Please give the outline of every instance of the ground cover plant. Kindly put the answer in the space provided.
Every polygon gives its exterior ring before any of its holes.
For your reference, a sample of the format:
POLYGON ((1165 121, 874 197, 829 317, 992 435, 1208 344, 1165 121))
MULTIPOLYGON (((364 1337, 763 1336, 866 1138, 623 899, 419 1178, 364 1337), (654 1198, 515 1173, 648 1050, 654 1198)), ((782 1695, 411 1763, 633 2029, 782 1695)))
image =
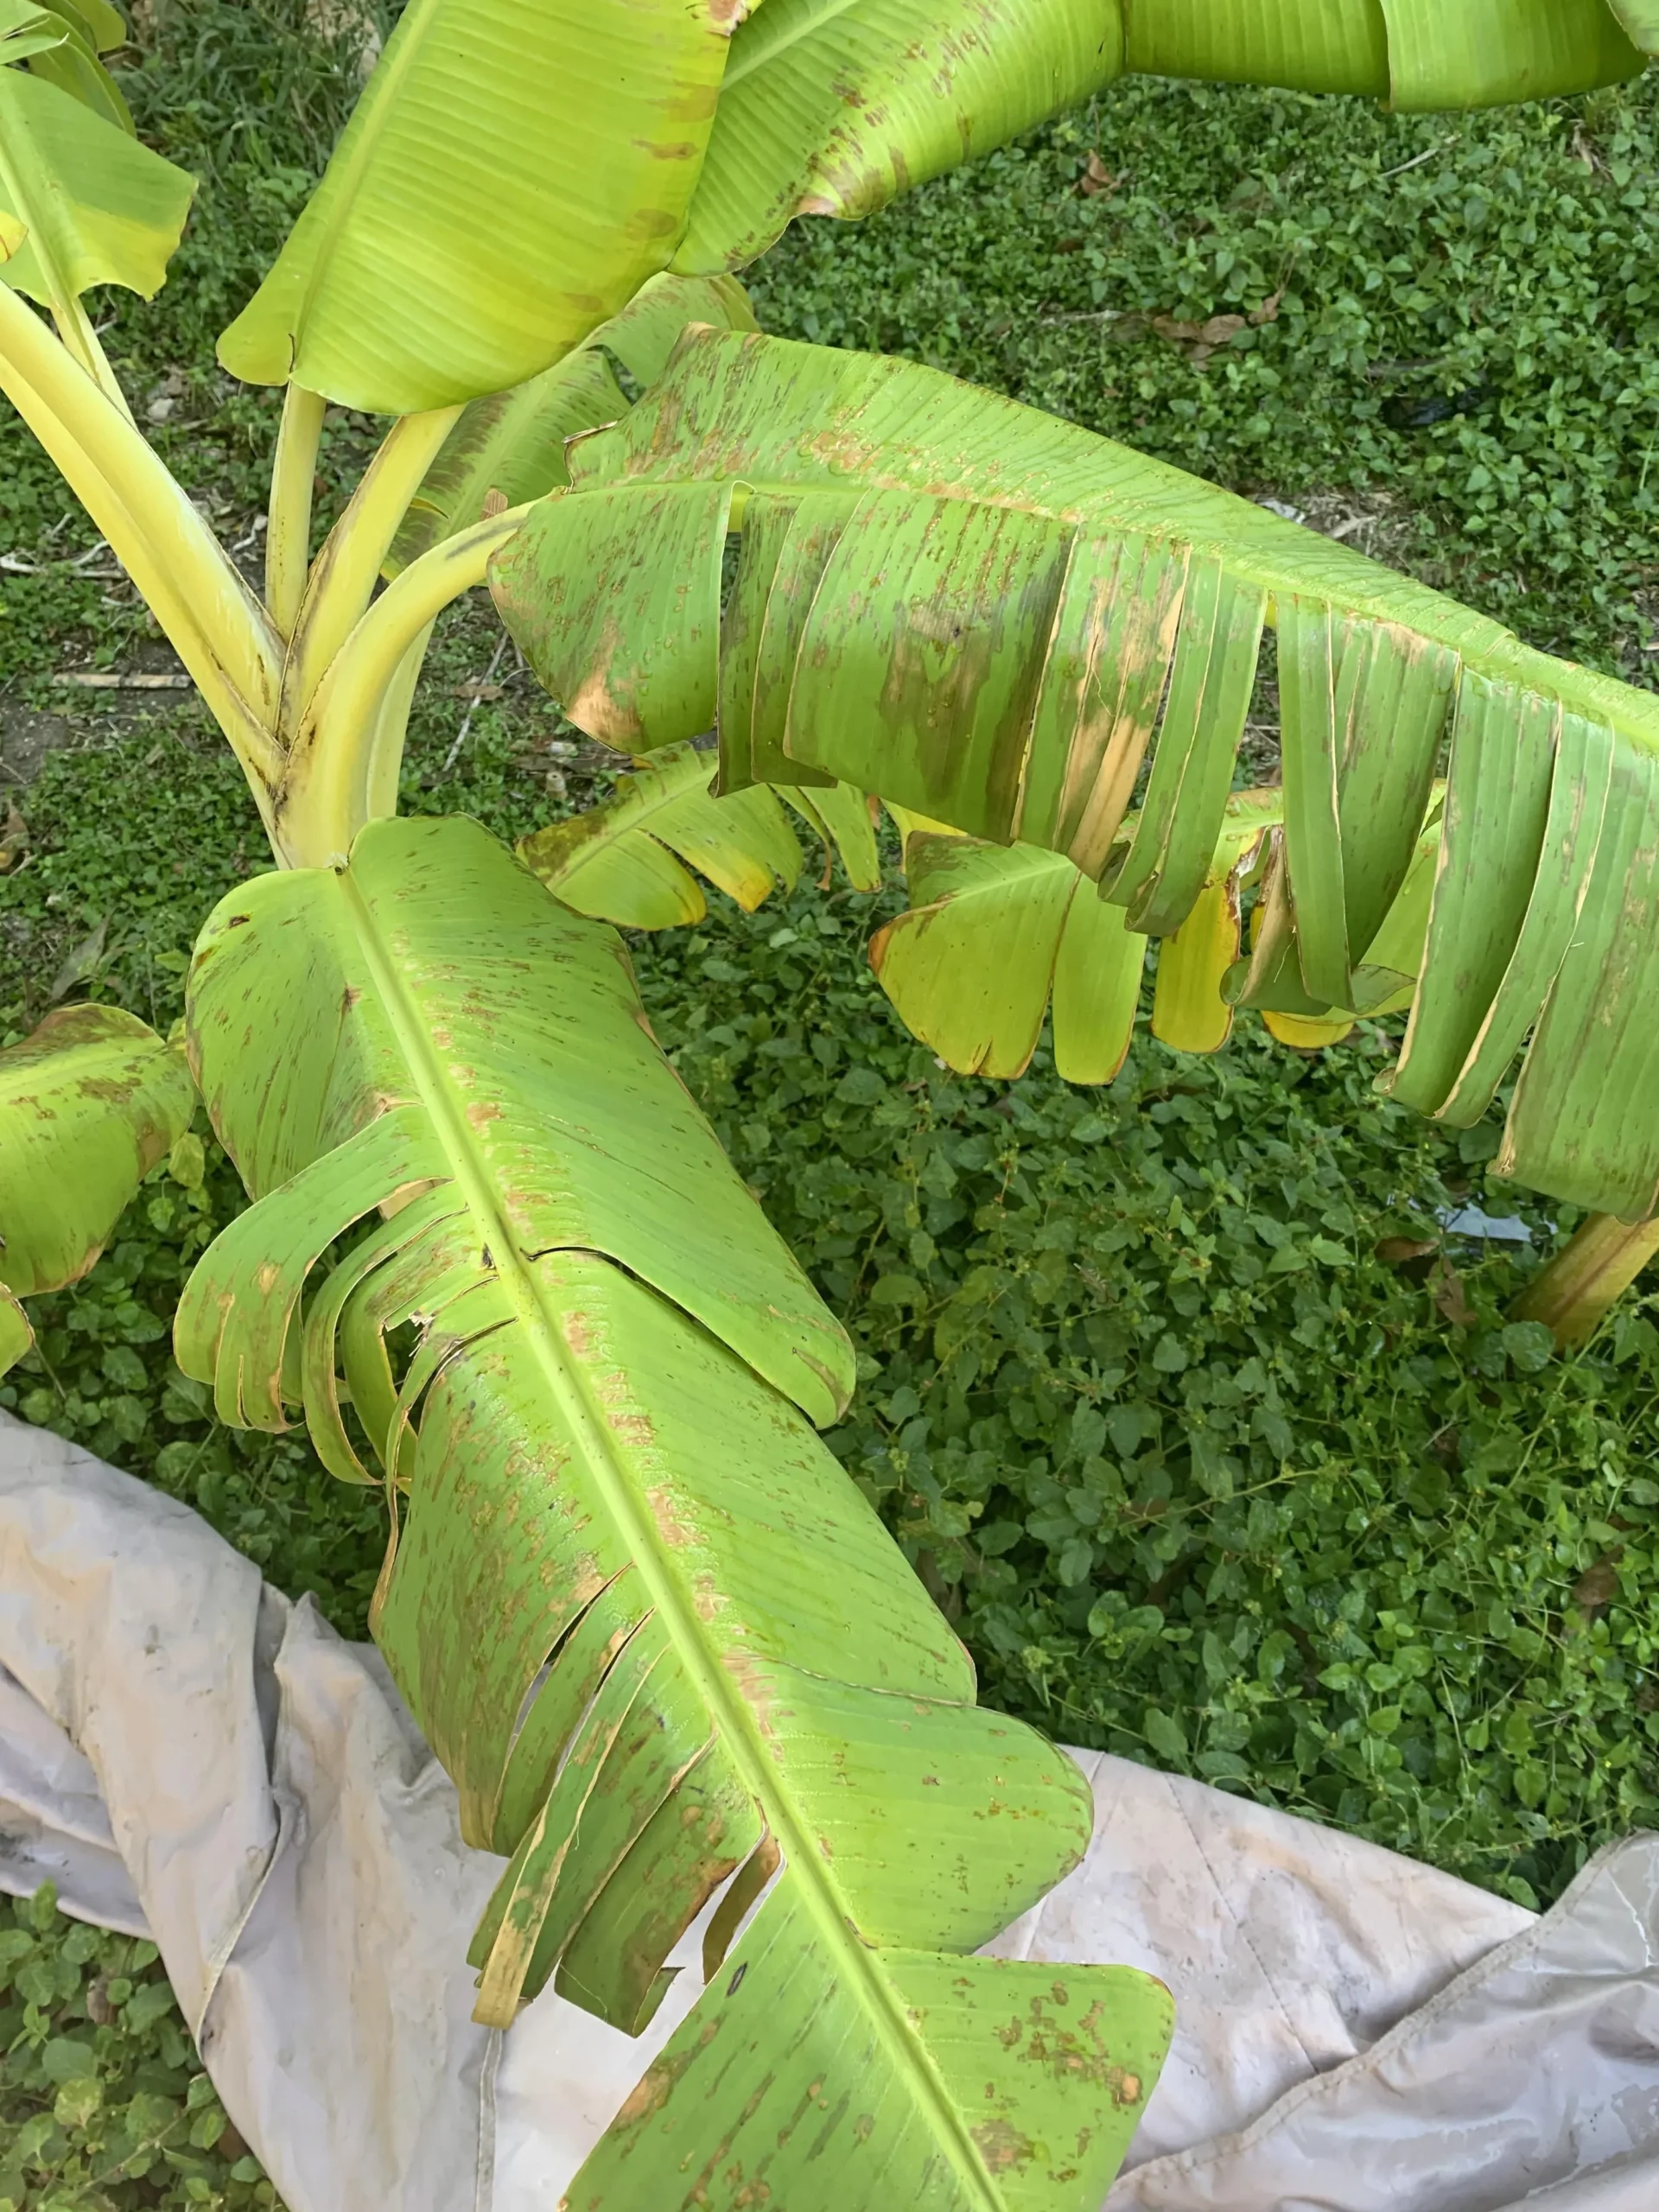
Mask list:
MULTIPOLYGON (((1266 1281, 1259 1305, 1244 1304, 1263 1334, 1281 1344, 1300 1330, 1310 1353, 1338 1320, 1351 1269, 1399 1330, 1408 1312, 1418 1359, 1432 1363, 1413 1379, 1439 1388, 1469 1367, 1444 1352, 1445 1308, 1468 1296, 1487 1325, 1475 1338, 1477 1383, 1463 1431, 1449 1438, 1443 1424, 1427 1439, 1432 1463, 1408 1499, 1401 1526, 1444 1522, 1434 1512, 1435 1469, 1456 1489, 1467 1463, 1474 1496, 1501 1469, 1505 1394, 1544 1354, 1536 1330, 1515 1332, 1477 1276, 1465 1291, 1442 1276, 1440 1309, 1416 1287, 1406 1289, 1370 1260, 1362 1232, 1344 1225, 1355 1185, 1392 1206, 1438 1192, 1437 1167, 1458 1178, 1479 1168, 1487 1131, 1471 1132, 1462 1148, 1417 1140, 1426 1156, 1421 1181, 1402 1184, 1400 1158, 1385 1172, 1377 1146, 1370 1179, 1351 1155, 1311 1236, 1273 1241, 1319 1199, 1292 1171, 1309 1148, 1293 1111, 1286 1117, 1291 1159, 1247 1147, 1238 1162, 1255 1203, 1230 1201, 1224 1193, 1202 1214, 1174 1211, 1170 1185, 1191 1185, 1197 1160, 1180 1149, 1183 1129, 1192 1129, 1192 1154, 1213 1161, 1215 1128, 1243 1117, 1225 1085, 1242 1080, 1282 1109, 1317 1095, 1314 1076, 1255 1073, 1247 1052, 1242 1078, 1229 1065, 1212 1070, 1138 1046, 1110 1105, 1092 1111, 1044 1078, 1006 1103, 980 1086, 953 1083, 928 1055, 897 1040, 868 986, 843 965, 844 1027, 839 1033, 868 1046, 863 1070, 825 1065, 801 1043, 827 1034, 809 1018, 833 987, 833 955, 864 918, 846 893, 803 894, 804 915, 763 914, 760 940, 777 938, 761 957, 753 925, 713 925, 702 943, 671 944, 653 956, 665 994, 653 1007, 665 1037, 717 1115, 751 1180, 839 1301, 871 1293, 866 1363, 882 1363, 854 1422, 836 1440, 868 1490, 886 1505, 948 1608, 969 1628, 1001 1700, 1014 1709, 1047 1710, 1052 1725, 1172 1758, 1185 1750, 1208 1765, 1201 1770, 1225 1778, 1247 1767, 1288 1802, 1323 1805, 1338 1817, 1376 1822, 1401 1840, 1402 1825, 1429 1808, 1414 1824, 1417 1846, 1504 1880, 1554 1884, 1583 1826, 1608 1816, 1609 1805, 1588 1806, 1571 1795, 1571 1763, 1532 1757, 1539 1713, 1559 1711, 1517 1689, 1553 1650, 1554 1617, 1535 1608, 1506 1626, 1503 1592, 1488 1599, 1482 1633, 1478 1604, 1465 1615, 1443 1591, 1440 1602, 1414 1614, 1412 1594, 1427 1572, 1427 1538, 1405 1560, 1376 1627, 1363 1605, 1348 1619, 1338 1600, 1361 1528, 1350 1524, 1389 1521, 1386 1488, 1349 1503, 1355 1468, 1341 1461, 1328 1485, 1285 1477, 1276 1456, 1286 1393, 1273 1382, 1248 1419, 1225 1397, 1242 1345, 1234 1336, 1206 1340, 1205 1327, 1215 1318, 1194 1283, 1193 1258, 1208 1259, 1246 1287, 1266 1281), (1314 1731, 1286 1730, 1287 1695, 1251 1695, 1250 1662, 1256 1686, 1270 1694, 1287 1679, 1288 1656, 1274 1646, 1256 1656, 1251 1586, 1259 1554, 1263 1573, 1287 1538, 1317 1566, 1311 1640, 1335 1623, 1354 1630, 1358 1648, 1322 1670, 1319 1702, 1341 1723, 1322 1740, 1314 1731), (1442 1679, 1424 1663, 1422 1633, 1434 1630, 1436 1666, 1473 1675, 1497 1699, 1509 1732, 1497 1750, 1479 1741, 1482 1714, 1471 1708, 1468 1751, 1490 1755, 1470 1817, 1453 1751, 1444 1742, 1446 1710, 1423 1686, 1442 1679), (868 1154, 882 1171, 849 1196, 853 1166, 795 1173, 787 1166, 791 1139, 772 1101, 778 1063, 805 1098, 824 1102, 821 1122, 843 1160, 857 1165, 874 1109, 878 1142, 868 1154), (1134 1277, 1126 1258, 1144 1249, 1142 1294, 1151 1312, 1102 1329, 1102 1300, 1085 1268, 1109 1281, 1092 1252, 1134 1277), (1493 1849, 1481 1789, 1490 1798, 1511 1779, 1513 1805, 1539 1823, 1516 1833, 1548 1847, 1529 1859, 1493 1849), (1135 1217, 1142 1173, 1162 1207, 1144 1245, 1111 1243, 1135 1217), (1319 1510, 1272 1529, 1251 1510, 1282 1487, 1319 1510), (1135 1569, 1114 1591, 1098 1570, 1132 1531, 1138 1546, 1135 1569), (1102 1176, 1093 1198, 1076 1204, 1070 1181, 1078 1156, 1102 1160, 1102 1176), (1129 1168, 1135 1146, 1120 1110, 1133 1094, 1152 1150, 1129 1168), (1184 1240, 1187 1222, 1217 1216, 1217 1255, 1184 1240), (1134 1699, 1103 1703, 1106 1675, 1122 1681, 1131 1656, 1138 1669, 1134 1699), (748 985, 732 944, 745 944, 760 972, 748 985), (1097 1435, 1090 1416, 1135 1412, 1097 1435), (790 990, 807 992, 804 1026, 786 1001, 790 990), (1208 1694, 1204 1706, 1183 1694, 1200 1672, 1208 1694), (1219 1122, 1207 1123, 1205 1101, 1219 1087, 1219 1122), (1331 1323, 1320 1319, 1312 1282, 1319 1283, 1331 1323), (890 1152, 882 1159, 879 1131, 894 1131, 890 1152), (1346 1234, 1348 1266, 1332 1255, 1346 1234), (1091 1257, 1078 1261, 1085 1224, 1091 1257), (987 1459, 1017 1477, 1001 1481, 987 1459), (1023 1121, 1018 1101, 1036 1098, 1023 1121)), ((61 1350, 97 1383, 54 1414, 111 1449, 111 1434, 126 1442, 120 1457, 143 1461, 161 1433, 138 1379, 143 1357, 111 1360, 123 1341, 139 1355, 159 1332, 168 1267, 181 1274, 175 1225, 195 1229, 227 1204, 189 1145, 141 1202, 140 1234, 117 1245, 105 1278, 67 1300, 67 1311, 83 1315, 107 1309, 103 1344, 94 1331, 69 1331, 61 1350)), ((1585 1638, 1578 1673, 1605 1683, 1608 1673, 1631 1658, 1608 1653, 1605 1595, 1613 1552, 1631 1542, 1629 1470, 1614 1452, 1605 1522, 1577 1520, 1561 1471, 1618 1429, 1599 1369, 1586 1400, 1569 1393, 1534 1508, 1544 1526, 1554 1519, 1554 1547, 1606 1546, 1591 1560, 1564 1560, 1559 1551, 1548 1565, 1588 1567, 1569 1587, 1585 1638)), ((165 1415, 184 1452, 159 1467, 268 1551, 284 1579, 306 1570, 288 1546, 306 1519, 283 1478, 302 1456, 282 1439, 257 1453, 232 1444, 202 1419, 204 1402, 176 1385, 165 1415)), ((85 980, 114 986, 145 963, 149 1014, 166 1011, 176 988, 177 928, 172 944, 148 941, 147 931, 108 927, 96 944, 97 916, 67 950, 80 954, 85 980), (174 965, 156 969, 153 955, 172 956, 174 965)), ((1629 1804, 1643 1788, 1641 1737, 1634 1724, 1617 1736, 1608 1764, 1629 1804)), ((1311 1122, 1333 1144, 1339 1105, 1348 1114, 1359 1106, 1351 1065, 1320 1099, 1326 1121, 1311 1122)), ((1646 1345, 1633 1319, 1620 1340, 1629 1373, 1639 1376, 1646 1345)), ((166 911, 166 883, 142 885, 144 916, 166 911)), ((1389 1446, 1370 1443, 1358 1476, 1372 1478, 1389 1446)), ((441 779, 451 731, 425 764, 441 779)), ((1538 1561, 1506 1593, 1535 1592, 1538 1561)), ((1396 1446, 1415 1459, 1425 1440, 1414 1432, 1396 1446)), ((1311 1670, 1303 1653, 1300 1694, 1313 1698, 1311 1670)), ((1403 1236, 1422 1225, 1411 1213, 1392 1224, 1403 1236)), ((564 773, 544 750, 534 772, 564 773)), ((64 837, 58 854, 72 867, 75 836, 64 837)), ((41 861, 54 858, 48 808, 41 861)), ((509 766, 497 789, 523 787, 509 766)), ((1531 1495, 1518 1482, 1502 1486, 1512 1497, 1531 1495)), ((1284 1463, 1295 1473, 1301 1455, 1293 1451, 1284 1463)), ((498 748, 493 760, 505 765, 512 747, 498 748)), ((1621 1554, 1637 1571, 1639 1549, 1621 1554)), ((1603 1715, 1591 1711, 1586 1725, 1599 1726, 1603 1715)))

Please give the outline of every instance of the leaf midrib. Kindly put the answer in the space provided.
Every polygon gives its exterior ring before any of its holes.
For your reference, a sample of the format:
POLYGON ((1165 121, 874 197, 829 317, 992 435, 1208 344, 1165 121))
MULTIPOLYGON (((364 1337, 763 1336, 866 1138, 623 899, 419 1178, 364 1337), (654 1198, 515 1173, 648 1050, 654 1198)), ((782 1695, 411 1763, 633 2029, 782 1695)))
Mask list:
POLYGON ((1003 2212, 965 2125, 875 1963, 876 1953, 860 1940, 805 1823, 764 1749, 758 1723, 726 1669, 706 1648, 695 1612, 656 1525, 642 1508, 596 1408, 581 1363, 572 1358, 478 1156, 455 1085, 434 1049, 424 1022, 381 933, 378 919, 348 868, 337 878, 367 967, 420 1101, 432 1123, 458 1189, 484 1233, 497 1278, 505 1290, 560 1413, 586 1459, 682 1665, 686 1668, 751 1793, 763 1807, 827 1948, 857 1989, 898 2071, 911 2074, 934 2131, 983 2212, 1003 2212))

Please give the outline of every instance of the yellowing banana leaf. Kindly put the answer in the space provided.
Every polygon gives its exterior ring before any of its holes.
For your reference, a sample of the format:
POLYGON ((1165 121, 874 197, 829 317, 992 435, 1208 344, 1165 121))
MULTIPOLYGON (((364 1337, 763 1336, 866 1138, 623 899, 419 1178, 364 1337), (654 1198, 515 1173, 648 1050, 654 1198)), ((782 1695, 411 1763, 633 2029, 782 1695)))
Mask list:
POLYGON ((77 1005, 50 1014, 29 1037, 0 1054, 0 1370, 27 1348, 27 1325, 15 1300, 61 1287, 88 1273, 143 1179, 188 1125, 194 1094, 184 1055, 136 1018, 112 1006, 77 1005))
POLYGON ((551 365, 625 303, 672 255, 706 146, 735 10, 728 0, 665 7, 625 0, 410 0, 313 197, 257 294, 220 340, 220 360, 232 373, 256 383, 296 382, 341 404, 394 414, 430 409, 510 389, 551 365))
POLYGON ((104 107, 87 105, 73 92, 34 73, 29 69, 0 67, 0 218, 11 218, 7 233, 16 241, 0 269, 5 283, 62 315, 83 291, 100 283, 117 283, 149 298, 160 286, 181 232, 194 188, 192 178, 140 143, 104 107))
POLYGON ((673 742, 719 720, 724 780, 835 778, 977 837, 1062 853, 1168 935, 1196 895, 1194 855, 1216 844, 1247 705, 1258 609, 1277 626, 1286 816, 1263 896, 1272 909, 1243 980, 1243 1002, 1308 1020, 1369 1008, 1395 994, 1399 973, 1371 949, 1413 867, 1449 734, 1448 782, 1424 960, 1395 1094, 1427 1112, 1478 1113, 1530 1033, 1502 1158, 1522 1181, 1593 1209, 1643 1218, 1659 1198, 1659 1116, 1647 1066, 1649 995, 1659 983, 1659 701, 1526 647, 1497 625, 1328 539, 1080 429, 915 365, 745 335, 688 332, 664 377, 621 423, 572 449, 570 488, 543 500, 495 564, 497 604, 545 683, 582 728, 637 746, 673 742), (733 524, 743 536, 735 582, 723 600, 720 563, 733 524), (1147 810, 1126 836, 1128 808, 1150 753, 1147 810))
MULTIPOLYGON (((924 825, 908 830, 904 853, 914 905, 874 936, 870 963, 892 1004, 915 1035, 957 1071, 1014 1078, 1027 1066, 1051 1001, 1056 1071, 1077 1084, 1109 1082, 1122 1066, 1133 1032, 1147 939, 1065 858, 1029 846, 998 847, 924 825)), ((1201 894, 1180 928, 1160 949, 1153 1005, 1152 1033, 1176 1050, 1203 1054, 1218 1051, 1230 1035, 1234 1010, 1223 988, 1239 952, 1241 889, 1265 832, 1283 810, 1276 790, 1232 793, 1201 894)), ((1284 1031, 1285 1040, 1305 1046, 1315 1040, 1310 1025, 1284 1031)), ((1403 949, 1406 935, 1389 915, 1390 943, 1403 949)), ((1351 1017, 1335 1026, 1330 1042, 1352 1027, 1351 1017)))
POLYGON ((498 499, 503 507, 517 506, 569 481, 564 449, 568 439, 620 418, 628 404, 606 357, 613 354, 641 385, 653 382, 685 326, 696 321, 734 330, 756 327, 746 294, 734 278, 683 279, 664 273, 651 277, 620 313, 599 326, 584 344, 524 385, 470 401, 451 429, 397 533, 385 570, 391 576, 442 540, 481 518, 486 499, 498 499))
POLYGON ((570 2189, 573 2207, 672 2204, 717 2164, 722 2192, 803 2212, 889 2212, 895 2204, 975 2212, 1094 2212, 1152 2087, 1170 2021, 1167 1993, 1128 1969, 1010 1967, 967 1955, 1076 1861, 1091 1827, 1088 1793, 1066 1760, 1026 1727, 975 1708, 970 1665, 872 1511, 796 1408, 830 1419, 851 1379, 847 1351, 651 1041, 614 935, 560 906, 473 823, 412 820, 372 824, 342 873, 294 871, 245 885, 209 920, 192 970, 189 1027, 215 1123, 258 1198, 204 1256, 180 1310, 178 1355, 234 1418, 279 1420, 284 1362, 324 1459, 349 1478, 362 1473, 342 1395, 392 1477, 393 1532, 372 1617, 387 1662, 459 1789, 466 1834, 509 1859, 474 1942, 480 2018, 500 2024, 545 1984, 632 2033, 661 2001, 668 1953, 721 1880, 739 1878, 704 1953, 711 1984, 570 2189), (369 1227, 297 1315, 304 1279, 338 1237, 379 1209, 369 1227), (412 1322, 416 1343, 394 1371, 389 1349, 412 1322), (743 1908, 760 1908, 728 1954, 743 1908))
POLYGON ((913 1033, 958 1072, 1013 1078, 1028 1065, 1052 995, 1055 1064, 1065 1079, 1082 1083, 1109 1081, 1121 1065, 1131 1038, 1147 940, 1127 928, 1122 911, 1101 902, 1093 887, 1065 857, 1020 844, 1009 849, 924 830, 906 838, 906 863, 914 906, 874 934, 870 963, 891 1003, 913 1033))
POLYGON ((583 913, 634 928, 661 929, 698 921, 708 909, 687 861, 750 912, 779 887, 792 888, 800 873, 801 851, 777 798, 761 787, 717 798, 709 792, 715 766, 714 756, 687 743, 643 756, 607 800, 520 840, 518 855, 563 903, 583 913))

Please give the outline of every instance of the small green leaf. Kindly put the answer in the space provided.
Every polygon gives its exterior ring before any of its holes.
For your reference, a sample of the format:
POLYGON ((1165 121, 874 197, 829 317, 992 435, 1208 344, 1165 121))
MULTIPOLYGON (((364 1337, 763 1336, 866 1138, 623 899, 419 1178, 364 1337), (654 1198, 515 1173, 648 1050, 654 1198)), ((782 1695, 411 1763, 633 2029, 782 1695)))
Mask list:
POLYGON ((1188 1756, 1187 1738, 1179 1720, 1158 1707, 1148 1707, 1143 1720, 1143 1732, 1150 1746, 1161 1758, 1174 1764, 1184 1764, 1188 1756))

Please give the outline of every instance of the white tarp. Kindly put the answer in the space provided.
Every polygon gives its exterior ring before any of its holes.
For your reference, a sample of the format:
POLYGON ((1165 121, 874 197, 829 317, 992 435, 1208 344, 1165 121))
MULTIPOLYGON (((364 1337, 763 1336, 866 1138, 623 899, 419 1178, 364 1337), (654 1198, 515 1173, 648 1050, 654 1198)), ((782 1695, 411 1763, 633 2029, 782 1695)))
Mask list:
MULTIPOLYGON (((49 1875, 70 1910, 156 1940, 223 2101, 295 2212, 550 2212, 587 2149, 697 1991, 690 1965, 649 2034, 634 2043, 545 1993, 504 2037, 474 2026, 465 1945, 502 1862, 461 1844, 454 1795, 371 1649, 342 1643, 307 1602, 290 1605, 196 1516, 133 1478, 0 1413, 0 1889, 25 1893, 49 1875)), ((1603 1853, 1541 1918, 1400 1857, 1183 1779, 1079 1752, 1096 1794, 1096 1830, 1086 1863, 993 1948, 1035 1958, 1130 1962, 1161 1974, 1177 1997, 1178 2038, 1107 2212, 1659 2212, 1659 1838, 1638 1835, 1603 1853)))

